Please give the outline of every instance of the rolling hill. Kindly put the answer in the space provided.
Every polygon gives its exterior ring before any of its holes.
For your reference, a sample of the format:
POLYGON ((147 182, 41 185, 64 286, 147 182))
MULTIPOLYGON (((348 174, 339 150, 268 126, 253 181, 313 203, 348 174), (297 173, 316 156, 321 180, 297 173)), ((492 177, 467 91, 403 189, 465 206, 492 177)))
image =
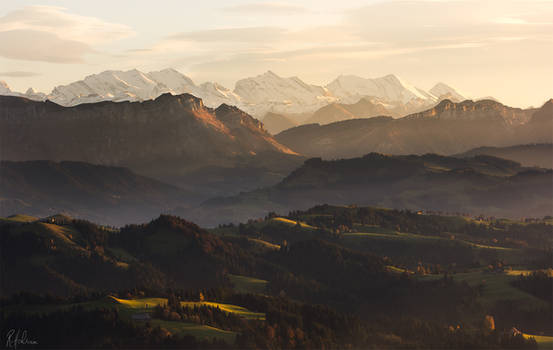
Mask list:
POLYGON ((553 144, 528 144, 505 147, 481 147, 456 155, 458 157, 472 157, 478 155, 487 155, 510 160, 515 161, 522 164, 522 165, 532 167, 553 168, 553 144))
POLYGON ((314 113, 313 116, 306 120, 304 124, 318 124, 322 125, 349 119, 362 118, 367 118, 388 115, 391 113, 384 107, 384 105, 374 98, 372 99, 366 97, 361 99, 357 103, 349 104, 333 103, 321 108, 314 113))
POLYGON ((513 217, 550 215, 552 208, 551 170, 525 168, 515 162, 487 156, 479 156, 465 159, 430 154, 419 156, 390 156, 373 153, 360 158, 332 161, 325 161, 318 158, 310 159, 277 185, 228 198, 218 198, 207 201, 199 207, 186 212, 187 216, 205 225, 213 225, 233 221, 244 221, 251 218, 262 217, 271 211, 282 212, 309 207, 321 203, 340 205, 373 205, 390 208, 425 209, 513 217))
POLYGON ((73 216, 111 225, 121 225, 155 217, 164 212, 170 212, 176 207, 185 207, 200 200, 194 195, 174 186, 163 183, 156 180, 138 175, 125 168, 97 165, 81 162, 27 161, 23 162, 1 161, 0 166, 0 190, 2 194, 0 202, 0 216, 6 216, 18 213, 23 213, 42 217, 62 212, 73 216))
POLYGON ((263 124, 267 131, 274 135, 279 133, 290 128, 297 126, 298 124, 297 122, 283 115, 270 112, 265 115, 266 116, 262 119, 263 124))

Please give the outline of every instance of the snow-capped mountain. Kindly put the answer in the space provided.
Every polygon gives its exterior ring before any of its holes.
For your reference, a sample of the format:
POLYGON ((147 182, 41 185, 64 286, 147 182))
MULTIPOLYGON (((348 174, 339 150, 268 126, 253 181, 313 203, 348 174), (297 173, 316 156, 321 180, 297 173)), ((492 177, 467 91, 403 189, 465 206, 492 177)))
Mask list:
POLYGON ((0 81, 0 95, 13 96, 17 96, 24 97, 29 99, 38 101, 42 101, 46 100, 46 94, 37 91, 33 88, 29 87, 25 93, 16 92, 11 90, 8 84, 4 81, 0 81))
POLYGON ((8 85, 5 81, 0 81, 0 94, 5 95, 7 95, 11 93, 11 90, 8 85))
POLYGON ((237 105, 241 99, 231 91, 216 83, 208 82, 198 86, 188 77, 173 69, 168 69, 146 73, 135 69, 127 71, 108 71, 88 76, 84 79, 67 85, 56 87, 48 97, 52 101, 65 106, 71 106, 83 103, 108 100, 115 101, 141 101, 154 99, 164 93, 179 94, 188 93, 201 98, 206 106, 217 107, 222 103, 237 105))
POLYGON ((394 75, 389 75, 379 78, 371 79, 367 79, 351 75, 342 75, 337 78, 326 86, 328 90, 334 96, 340 99, 344 103, 354 103, 360 100, 360 98, 367 96, 377 97, 388 102, 399 102, 404 104, 416 99, 424 101, 435 98, 433 96, 402 81, 394 75))
POLYGON ((195 93, 195 85, 192 80, 176 71, 171 69, 155 72, 143 73, 135 69, 127 71, 105 71, 98 74, 91 75, 82 80, 66 85, 56 87, 48 97, 53 102, 66 106, 76 105, 85 102, 96 102, 105 100, 120 101, 136 101, 153 99, 164 93, 169 92, 180 94, 181 93, 195 93))
POLYGON ((0 84, 0 94, 21 96, 36 100, 48 99, 63 106, 73 106, 78 104, 105 101, 141 101, 154 99, 164 93, 178 94, 189 93, 202 99, 206 106, 215 108, 222 104, 233 105, 258 118, 262 118, 269 112, 288 115, 312 113, 331 103, 354 104, 367 97, 377 100, 394 116, 401 116, 423 110, 432 106, 444 98, 459 101, 465 99, 452 88, 442 83, 438 84, 428 92, 413 86, 392 75, 372 79, 368 79, 350 75, 340 76, 326 86, 309 85, 297 77, 281 77, 271 71, 257 76, 239 80, 233 91, 215 82, 208 82, 197 85, 188 77, 173 69, 167 69, 145 73, 135 69, 127 71, 106 71, 88 76, 79 81, 55 87, 48 96, 30 89, 24 94, 11 91, 5 82, 0 84))
POLYGON ((429 92, 440 100, 446 99, 450 99, 454 102, 461 102, 466 99, 456 91, 456 90, 449 86, 441 82, 436 84, 433 88, 429 90, 429 92))
POLYGON ((243 109, 254 115, 264 115, 269 112, 290 114, 312 112, 329 103, 335 101, 335 97, 331 96, 324 87, 307 84, 297 77, 284 78, 277 75, 270 70, 264 74, 238 81, 235 86, 234 93, 240 96, 243 109))
POLYGON ((198 94, 204 101, 207 106, 213 107, 217 107, 224 103, 228 105, 241 106, 241 97, 229 89, 217 83, 207 82, 202 84, 198 88, 198 94))

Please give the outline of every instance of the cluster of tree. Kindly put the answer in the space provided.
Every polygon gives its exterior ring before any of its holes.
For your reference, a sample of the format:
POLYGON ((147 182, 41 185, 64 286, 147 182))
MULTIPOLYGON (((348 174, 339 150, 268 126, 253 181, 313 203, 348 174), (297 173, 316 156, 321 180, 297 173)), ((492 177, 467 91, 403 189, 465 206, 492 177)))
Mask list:
POLYGON ((457 220, 453 217, 434 215, 422 215, 425 213, 406 210, 399 210, 381 209, 370 207, 339 207, 325 204, 314 207, 305 211, 291 211, 287 217, 297 220, 303 220, 314 226, 326 229, 335 230, 343 226, 353 228, 354 224, 369 225, 374 225, 398 231, 419 234, 443 236, 445 232, 471 236, 475 239, 495 240, 504 244, 520 247, 530 246, 542 248, 544 242, 550 240, 551 225, 544 222, 534 223, 525 223, 509 222, 497 219, 485 221, 467 220, 461 219, 457 220))
POLYGON ((516 279, 511 283, 516 287, 540 298, 551 303, 553 295, 553 278, 551 274, 551 270, 547 271, 539 270, 533 272, 529 274, 522 274, 516 279))
POLYGON ((293 302, 286 298, 269 297, 249 295, 235 295, 235 302, 266 313, 266 323, 253 323, 237 337, 236 345, 240 348, 268 348, 272 349, 311 348, 341 348, 345 349, 366 348, 381 348, 385 349, 412 348, 460 349, 475 348, 500 349, 510 348, 525 349, 536 349, 536 342, 519 336, 483 327, 466 331, 462 328, 453 329, 438 323, 417 318, 402 316, 368 320, 355 316, 334 311, 326 306, 305 304, 293 302))
POLYGON ((255 257, 253 252, 246 250, 239 244, 223 239, 200 228, 194 224, 174 216, 163 215, 147 224, 139 225, 130 225, 123 227, 113 240, 113 245, 125 249, 140 259, 150 262, 159 269, 167 273, 178 287, 190 286, 191 280, 196 281, 195 286, 217 286, 224 283, 224 276, 227 271, 236 274, 250 275, 265 266, 255 257), (151 241, 164 242, 165 246, 157 247, 151 241))
POLYGON ((101 247, 105 246, 108 241, 110 233, 115 231, 111 231, 103 227, 90 222, 86 220, 75 219, 72 220, 72 224, 79 233, 84 242, 84 246, 97 247, 101 247))
POLYGON ((157 305, 152 313, 152 317, 165 320, 174 321, 190 322, 203 325, 207 325, 226 330, 238 331, 242 329, 245 322, 242 318, 234 314, 223 311, 219 308, 204 305, 191 307, 183 307, 177 298, 173 297, 169 297, 167 305, 157 305))

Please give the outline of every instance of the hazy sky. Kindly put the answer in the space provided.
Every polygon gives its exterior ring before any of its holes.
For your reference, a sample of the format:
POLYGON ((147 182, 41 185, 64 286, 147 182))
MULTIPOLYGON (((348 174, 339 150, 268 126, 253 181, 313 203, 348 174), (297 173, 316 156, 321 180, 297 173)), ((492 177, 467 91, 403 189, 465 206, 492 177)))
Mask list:
POLYGON ((136 68, 147 71, 173 67, 200 83, 211 79, 232 88, 237 79, 260 74, 269 69, 282 76, 298 76, 308 83, 325 84, 341 74, 353 74, 365 77, 377 77, 392 73, 421 88, 428 89, 440 80, 454 87, 461 93, 473 97, 493 96, 512 106, 540 105, 553 95, 553 0, 467 0, 363 1, 353 0, 255 1, 249 0, 155 1, 125 0, 63 1, 2 1, 0 9, 0 80, 5 80, 15 91, 25 91, 30 85, 47 93, 56 85, 65 84, 107 69, 122 70, 136 68))

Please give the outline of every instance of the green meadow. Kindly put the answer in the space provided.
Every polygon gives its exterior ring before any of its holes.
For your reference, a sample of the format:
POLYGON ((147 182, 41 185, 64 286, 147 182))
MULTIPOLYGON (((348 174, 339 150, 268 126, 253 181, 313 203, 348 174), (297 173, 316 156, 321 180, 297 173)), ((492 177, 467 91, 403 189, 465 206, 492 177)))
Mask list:
POLYGON ((228 276, 230 280, 233 285, 236 292, 241 293, 262 294, 266 292, 266 288, 268 281, 251 277, 245 276, 235 275, 229 274, 228 276))

